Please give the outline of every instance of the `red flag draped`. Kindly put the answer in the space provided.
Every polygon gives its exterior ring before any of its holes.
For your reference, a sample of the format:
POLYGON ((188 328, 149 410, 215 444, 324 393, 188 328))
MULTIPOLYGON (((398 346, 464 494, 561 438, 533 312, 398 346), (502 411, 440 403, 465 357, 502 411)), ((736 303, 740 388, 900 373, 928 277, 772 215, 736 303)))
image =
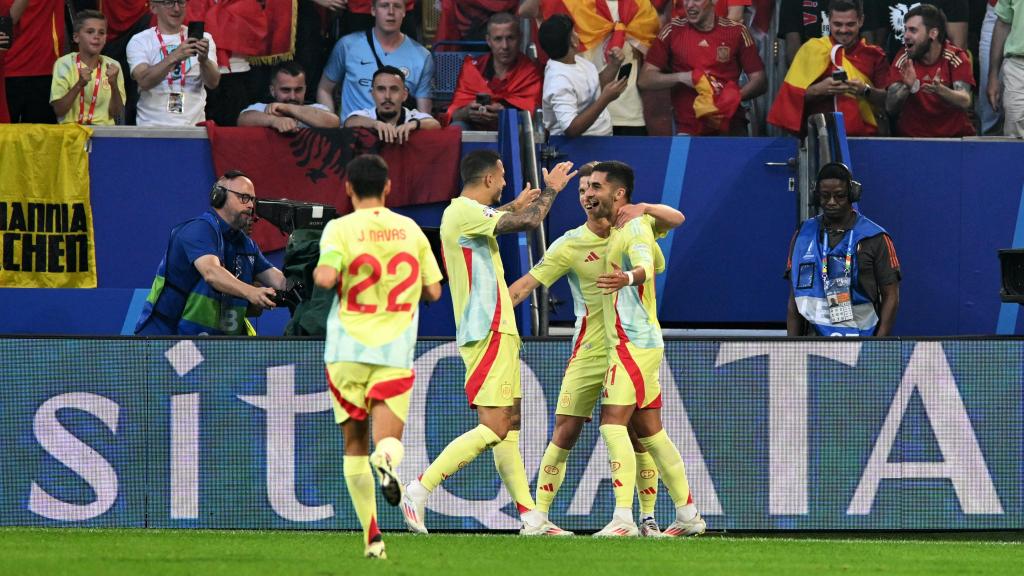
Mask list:
POLYGON ((701 122, 701 129, 700 134, 704 135, 729 134, 732 119, 740 105, 741 100, 739 87, 737 83, 732 81, 723 81, 702 70, 696 69, 692 73, 692 81, 697 94, 693 105, 696 117, 701 122))
POLYGON ((267 15, 258 0, 190 0, 187 5, 186 14, 186 21, 204 21, 204 30, 212 36, 217 48, 217 58, 219 66, 227 66, 231 55, 246 56, 263 56, 268 32, 268 20, 267 15))
POLYGON ((503 101, 520 110, 536 110, 541 104, 543 81, 535 63, 524 55, 520 54, 514 66, 509 71, 504 79, 488 81, 483 74, 492 55, 488 54, 478 57, 467 56, 461 69, 453 99, 447 113, 450 117, 457 110, 473 102, 478 93, 491 94, 493 101, 503 101))
MULTIPOLYGON (((365 129, 304 129, 293 135, 286 135, 261 127, 222 127, 207 125, 215 171, 220 175, 230 169, 239 169, 247 173, 254 182, 258 196, 320 203, 334 205, 342 214, 351 211, 351 204, 344 191, 344 170, 348 160, 362 153, 377 152, 388 162, 392 188, 387 200, 387 206, 401 206, 446 201, 458 192, 458 165, 460 157, 461 130, 455 129, 415 132, 406 144, 399 146, 378 143, 375 132, 365 129)), ((285 247, 286 237, 266 221, 257 221, 252 236, 264 252, 285 247)))

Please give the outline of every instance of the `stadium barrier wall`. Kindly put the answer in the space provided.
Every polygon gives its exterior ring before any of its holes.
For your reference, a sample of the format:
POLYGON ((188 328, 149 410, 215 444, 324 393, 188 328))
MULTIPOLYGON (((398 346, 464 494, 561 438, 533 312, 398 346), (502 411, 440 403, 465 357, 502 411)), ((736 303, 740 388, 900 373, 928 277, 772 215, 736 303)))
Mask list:
MULTIPOLYGON (((605 137, 568 139, 555 137, 546 162, 567 158, 577 163, 612 158, 629 162, 637 171, 635 200, 676 205, 687 215, 687 223, 660 243, 668 259, 668 273, 658 278, 658 292, 675 296, 658 299, 662 324, 686 327, 783 328, 789 287, 782 277, 790 238, 796 226, 795 194, 789 190, 791 170, 765 163, 784 162, 797 153, 794 138, 605 137)), ((1024 334, 1019 306, 999 302, 1000 277, 996 249, 1024 246, 1024 163, 1020 163, 1024 142, 987 139, 849 139, 854 172, 864 185, 863 212, 891 232, 905 273, 895 335, 1024 334)), ((129 334, 134 324, 172 227, 205 209, 208 188, 214 177, 209 145, 202 128, 171 131, 96 130, 90 165, 99 288, 92 290, 33 290, 0 288, 0 333, 96 335, 129 334)), ((549 217, 548 238, 552 241, 584 220, 575 192, 560 193, 549 217)), ((447 289, 442 301, 424 312, 421 335, 450 337, 455 332, 447 289)), ((260 335, 280 335, 289 316, 277 310, 256 320, 260 335)), ((519 239, 509 236, 503 242, 508 282, 518 279, 519 239)), ((423 225, 438 226, 444 203, 403 209, 423 225)), ((495 133, 466 133, 463 149, 500 148, 495 133)), ((565 303, 572 301, 564 279, 554 285, 551 293, 565 303)), ((552 315, 553 321, 572 321, 572 305, 562 304, 552 315)), ((259 194, 286 196, 286 191, 264 190, 257 185, 259 194)), ((281 253, 271 256, 280 264, 281 253)))
MULTIPOLYGON (((697 505, 713 530, 1022 529, 1022 396, 1024 340, 1001 339, 830 341, 832 340, 669 340, 661 373, 666 429, 683 454, 697 505)), ((276 529, 356 529, 358 524, 346 494, 342 472, 342 435, 332 420, 323 372, 320 340, 206 339, 0 339, 2 410, 0 414, 0 525, 49 526, 276 529)), ((417 347, 415 385, 400 476, 409 481, 454 437, 476 424, 462 391, 464 369, 453 341, 421 341, 417 347)), ((429 528, 467 531, 516 529, 516 512, 487 452, 444 483, 427 503, 429 528)), ((570 530, 597 530, 610 518, 614 504, 606 453, 594 423, 588 425, 570 458, 566 480, 552 510, 553 521, 570 530)), ((527 339, 523 349, 524 422, 521 444, 529 477, 533 482, 550 433, 569 341, 527 339)), ((398 510, 380 502, 382 528, 402 529, 398 510)), ((674 508, 663 485, 656 506, 660 522, 669 523, 674 508)))

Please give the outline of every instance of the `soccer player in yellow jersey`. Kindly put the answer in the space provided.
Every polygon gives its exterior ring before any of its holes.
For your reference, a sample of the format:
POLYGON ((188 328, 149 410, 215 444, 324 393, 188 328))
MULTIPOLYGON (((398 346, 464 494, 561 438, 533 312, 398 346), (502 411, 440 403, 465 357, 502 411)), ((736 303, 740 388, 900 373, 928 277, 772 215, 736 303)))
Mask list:
MULTIPOLYGON (((608 212, 602 209, 589 185, 589 176, 597 161, 580 167, 579 200, 586 214, 586 223, 568 231, 548 248, 542 260, 509 288, 513 305, 518 305, 541 284, 549 286, 562 276, 567 276, 573 297, 576 320, 574 343, 559 393, 554 432, 542 460, 538 476, 536 497, 538 509, 546 515, 565 477, 566 461, 601 394, 608 363, 603 313, 603 293, 595 283, 606 267, 607 242, 612 226, 608 212)), ((639 533, 648 537, 663 536, 653 515, 657 493, 658 475, 654 461, 630 429, 628 434, 633 450, 610 458, 613 470, 621 465, 617 458, 635 459, 635 482, 641 509, 641 521, 638 528, 629 512, 628 529, 618 525, 618 530, 601 536, 634 536, 639 533)), ((623 215, 651 214, 655 219, 657 232, 661 234, 682 224, 684 217, 679 211, 667 206, 639 204, 625 206, 619 211, 623 215)), ((616 508, 632 509, 632 494, 616 486, 616 508)), ((601 425, 602 436, 628 433, 623 426, 601 425)))
MULTIPOLYGON (((658 251, 649 215, 627 221, 609 236, 606 270, 596 283, 606 294, 603 309, 607 344, 610 354, 601 415, 602 427, 632 425, 643 445, 652 456, 676 508, 676 519, 663 533, 670 536, 689 536, 703 533, 707 526, 694 505, 681 455, 661 425, 661 394, 658 374, 664 353, 662 335, 656 312, 655 273, 664 271, 664 260, 658 261, 658 251)), ((620 222, 619 213, 630 201, 634 180, 633 169, 623 162, 607 161, 594 166, 589 184, 598 202, 614 221, 620 222)), ((612 471, 614 486, 632 496, 636 464, 623 457, 620 468, 612 471)), ((631 449, 624 429, 616 438, 604 434, 611 458, 628 453, 631 449)), ((632 515, 625 517, 618 504, 612 520, 601 532, 611 532, 627 528, 632 515)))
POLYGON ((502 207, 494 208, 505 186, 504 169, 499 155, 494 150, 478 150, 465 155, 460 168, 464 189, 443 213, 440 233, 455 315, 457 341, 466 369, 465 389, 470 406, 476 409, 480 424, 451 442, 417 479, 409 483, 402 500, 402 510, 407 525, 413 532, 426 533, 424 514, 427 497, 443 480, 455 473, 485 450, 491 447, 499 475, 517 505, 523 525, 520 533, 524 535, 569 535, 536 512, 519 447, 521 389, 520 374, 520 342, 496 239, 497 235, 530 230, 540 225, 558 192, 575 176, 571 162, 560 163, 549 172, 544 170, 545 187, 543 191, 527 187, 516 200, 502 207))
POLYGON ((424 234, 413 220, 384 208, 384 200, 390 189, 387 164, 377 155, 361 155, 347 165, 346 191, 356 211, 328 223, 321 236, 319 261, 313 279, 320 288, 337 290, 328 318, 324 358, 334 413, 344 435, 344 475, 349 494, 364 532, 366 557, 386 559, 385 547, 376 519, 375 488, 371 468, 376 471, 384 498, 393 506, 401 500, 401 485, 395 472, 404 454, 401 438, 408 412, 414 377, 412 366, 418 323, 418 301, 436 301, 440 296, 441 272, 424 234), (372 418, 374 452, 369 456, 368 418, 372 418))

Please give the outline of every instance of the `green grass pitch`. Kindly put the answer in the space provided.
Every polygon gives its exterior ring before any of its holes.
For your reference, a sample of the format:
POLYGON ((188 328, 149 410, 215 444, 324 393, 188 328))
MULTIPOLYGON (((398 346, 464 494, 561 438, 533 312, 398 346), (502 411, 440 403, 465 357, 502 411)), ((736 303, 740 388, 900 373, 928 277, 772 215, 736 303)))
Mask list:
POLYGON ((553 576, 564 574, 631 576, 635 575, 798 574, 1018 574, 1024 550, 1018 535, 995 540, 962 539, 954 534, 927 535, 917 540, 911 535, 891 534, 849 538, 740 537, 708 535, 692 539, 596 539, 591 537, 553 538, 488 535, 435 534, 424 536, 386 532, 389 560, 377 561, 362 559, 361 534, 352 532, 302 531, 228 531, 133 529, 62 529, 0 528, 0 572, 10 575, 47 574, 126 574, 250 575, 273 574, 345 575, 397 574, 413 576, 471 574, 482 576, 523 575, 553 576))

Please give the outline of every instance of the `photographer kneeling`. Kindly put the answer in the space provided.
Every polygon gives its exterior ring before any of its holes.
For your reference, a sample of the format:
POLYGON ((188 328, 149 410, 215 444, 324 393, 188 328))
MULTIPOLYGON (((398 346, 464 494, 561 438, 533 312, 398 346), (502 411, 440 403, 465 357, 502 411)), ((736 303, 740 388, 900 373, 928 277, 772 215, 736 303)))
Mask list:
POLYGON ((254 215, 256 198, 252 181, 240 171, 231 170, 217 180, 210 193, 211 209, 194 219, 177 226, 172 230, 166 253, 157 270, 157 274, 135 330, 136 335, 244 335, 247 308, 259 311, 275 307, 275 289, 285 291, 286 283, 283 273, 271 264, 245 232, 250 226, 254 215), (263 286, 253 286, 256 280, 263 286))

